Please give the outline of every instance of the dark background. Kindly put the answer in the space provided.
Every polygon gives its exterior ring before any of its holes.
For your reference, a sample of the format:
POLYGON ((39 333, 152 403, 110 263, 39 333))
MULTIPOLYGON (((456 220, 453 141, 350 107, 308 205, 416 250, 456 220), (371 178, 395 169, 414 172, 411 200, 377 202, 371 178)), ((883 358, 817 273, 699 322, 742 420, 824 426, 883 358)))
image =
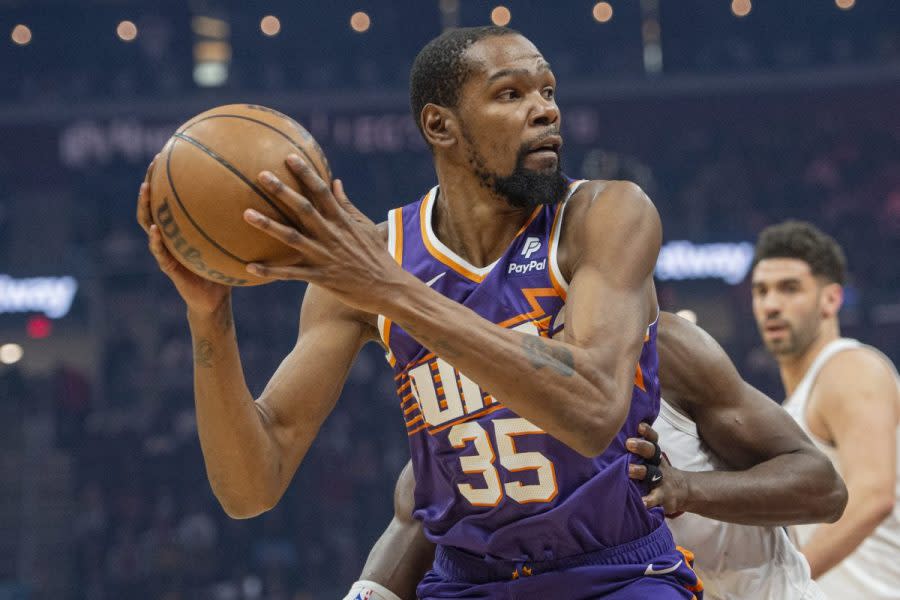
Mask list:
MULTIPOLYGON (((341 400, 279 507, 255 520, 232 521, 216 505, 205 477, 193 415, 190 344, 182 304, 147 252, 143 233, 134 221, 135 196, 147 164, 179 123, 212 106, 234 102, 265 104, 297 117, 316 136, 356 205, 379 221, 389 208, 412 201, 435 182, 431 161, 409 115, 406 78, 415 53, 445 26, 488 24, 494 4, 477 1, 179 2, 0 0, 0 274, 16 278, 73 276, 80 285, 68 315, 50 320, 38 311, 0 312, 0 359, 21 346, 21 361, 0 365, 0 598, 92 599, 299 599, 340 598, 357 576, 372 543, 391 517, 391 489, 408 452, 390 374, 378 347, 366 346, 353 369, 341 400), (223 84, 207 88, 194 81, 200 43, 213 41, 226 49, 223 84), (373 26, 363 34, 350 30, 350 14, 366 10, 373 26), (124 18, 137 24, 138 39, 124 43, 114 32, 124 18), (272 38, 260 33, 260 18, 278 15, 282 31, 272 38), (18 46, 9 35, 18 23, 31 28, 31 43, 18 46), (216 39, 195 18, 214 19, 228 34, 216 39)), ((633 178, 652 196, 662 215, 666 241, 688 240, 694 244, 752 242, 764 226, 790 217, 810 220, 836 237, 846 249, 851 274, 842 321, 844 331, 900 359, 900 10, 892 0, 860 0, 847 11, 826 0, 788 3, 758 0, 747 17, 737 18, 727 0, 612 1, 613 20, 600 24, 591 17, 592 2, 507 1, 513 25, 537 43, 557 73, 565 139, 564 168, 570 176, 633 178)), ((688 309, 724 345, 746 378, 780 401, 783 396, 774 363, 762 349, 750 314, 748 285, 709 278, 657 281, 661 304, 668 310, 688 309)), ((303 284, 280 283, 235 292, 235 316, 247 379, 256 394, 294 343, 303 284)), ((9 302, 10 288, 0 286, 0 308, 9 302)))

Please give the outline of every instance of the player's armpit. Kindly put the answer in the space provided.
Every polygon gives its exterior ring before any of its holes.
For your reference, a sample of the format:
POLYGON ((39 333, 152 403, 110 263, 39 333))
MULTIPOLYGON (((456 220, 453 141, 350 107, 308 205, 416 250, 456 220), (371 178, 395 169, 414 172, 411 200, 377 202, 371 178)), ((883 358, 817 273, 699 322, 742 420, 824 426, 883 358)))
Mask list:
POLYGON ((843 515, 835 524, 819 526, 802 550, 810 565, 813 577, 818 577, 854 551, 895 508, 898 409, 900 403, 894 372, 883 358, 869 349, 853 349, 838 353, 823 367, 812 390, 808 407, 808 419, 823 424, 831 441, 836 448, 841 471, 849 492, 849 501, 843 515))
POLYGON ((371 550, 360 577, 360 581, 375 582, 403 599, 414 599, 416 587, 433 563, 435 546, 424 535, 421 523, 413 517, 415 482, 411 463, 407 463, 399 476, 395 490, 394 501, 395 514, 392 521, 371 550))
MULTIPOLYGON (((742 379, 724 350, 704 331, 690 322, 668 313, 662 313, 659 327, 660 382, 663 397, 689 415, 697 425, 699 435, 703 442, 735 471, 686 472, 688 489, 683 510, 723 521, 754 525, 779 525, 837 520, 846 502, 846 489, 830 462, 812 443, 786 411, 742 379)), ((665 450, 665 438, 659 442, 665 450)))

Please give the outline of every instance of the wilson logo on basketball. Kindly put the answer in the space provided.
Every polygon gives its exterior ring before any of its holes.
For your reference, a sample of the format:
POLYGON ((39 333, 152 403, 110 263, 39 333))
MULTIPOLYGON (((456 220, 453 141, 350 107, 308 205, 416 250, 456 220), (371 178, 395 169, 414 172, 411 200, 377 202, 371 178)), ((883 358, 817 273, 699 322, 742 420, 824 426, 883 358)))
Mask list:
POLYGON ((166 195, 156 211, 156 221, 165 236, 171 241, 172 247, 181 258, 183 263, 190 268, 209 278, 227 285, 244 285, 248 281, 228 276, 216 270, 208 268, 203 261, 202 254, 199 250, 189 244, 181 234, 181 230, 177 223, 169 205, 169 199, 166 195))

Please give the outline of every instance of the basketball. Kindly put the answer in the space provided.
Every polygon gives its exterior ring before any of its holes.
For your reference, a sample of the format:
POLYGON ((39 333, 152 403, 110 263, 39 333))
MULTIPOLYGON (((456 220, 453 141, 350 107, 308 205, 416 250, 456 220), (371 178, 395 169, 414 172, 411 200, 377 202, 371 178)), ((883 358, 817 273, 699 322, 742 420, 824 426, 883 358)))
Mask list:
POLYGON ((291 224, 290 211, 260 185, 257 178, 261 170, 272 171, 281 181, 299 191, 299 183, 283 161, 292 152, 304 158, 326 182, 331 182, 331 172, 324 154, 310 133, 294 120, 270 108, 248 104, 236 104, 217 107, 202 113, 184 123, 166 143, 154 167, 150 181, 150 204, 153 221, 159 226, 165 246, 186 268, 207 279, 232 286, 258 285, 272 281, 246 272, 246 264, 256 262, 282 266, 297 262, 295 251, 249 225, 243 220, 243 213, 248 207, 284 224, 291 224))

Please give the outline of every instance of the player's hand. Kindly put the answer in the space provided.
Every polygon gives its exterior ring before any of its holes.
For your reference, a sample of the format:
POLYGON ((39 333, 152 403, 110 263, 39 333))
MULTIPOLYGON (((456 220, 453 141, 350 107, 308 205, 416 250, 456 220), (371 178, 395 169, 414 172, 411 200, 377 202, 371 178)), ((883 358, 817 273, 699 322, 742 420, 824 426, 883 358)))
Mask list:
POLYGON ((660 436, 646 423, 639 423, 638 432, 641 438, 630 438, 626 440, 626 449, 645 460, 647 464, 629 464, 629 478, 646 482, 651 490, 642 499, 647 508, 662 506, 666 515, 671 518, 679 515, 687 493, 687 485, 684 472, 672 466, 667 457, 661 453, 658 441, 660 436))
POLYGON ((260 172, 259 182, 287 208, 295 226, 282 224, 251 209, 245 211, 244 218, 248 223, 295 250, 301 259, 291 266, 276 266, 254 263, 247 266, 247 270, 254 275, 271 278, 304 280, 328 289, 347 305, 371 313, 380 313, 382 304, 403 280, 409 277, 388 253, 384 239, 377 226, 355 207, 346 196, 341 180, 335 179, 330 187, 306 161, 296 155, 290 155, 285 162, 308 196, 296 192, 268 171, 260 172))
POLYGON ((159 267, 171 280, 190 310, 199 314, 210 314, 223 305, 224 301, 229 297, 231 288, 205 279, 190 271, 174 258, 164 245, 161 231, 152 219, 150 207, 150 180, 153 169, 159 155, 148 166, 144 181, 140 187, 137 205, 137 221, 147 234, 149 248, 159 267))

